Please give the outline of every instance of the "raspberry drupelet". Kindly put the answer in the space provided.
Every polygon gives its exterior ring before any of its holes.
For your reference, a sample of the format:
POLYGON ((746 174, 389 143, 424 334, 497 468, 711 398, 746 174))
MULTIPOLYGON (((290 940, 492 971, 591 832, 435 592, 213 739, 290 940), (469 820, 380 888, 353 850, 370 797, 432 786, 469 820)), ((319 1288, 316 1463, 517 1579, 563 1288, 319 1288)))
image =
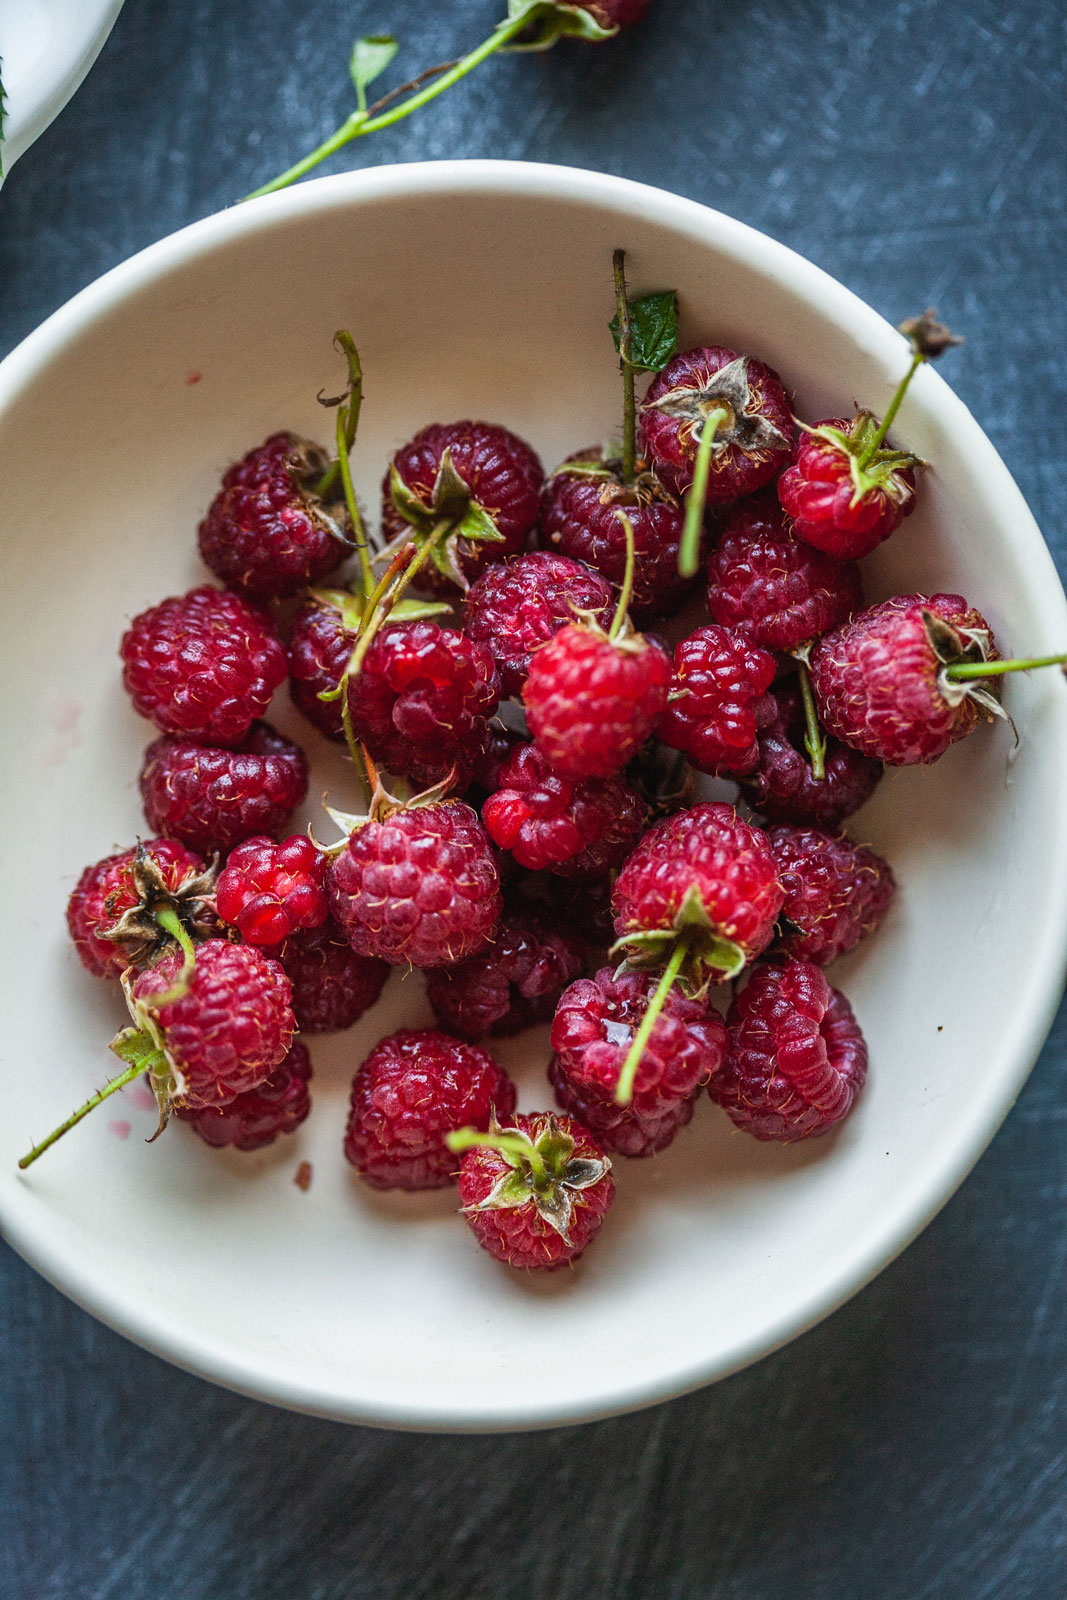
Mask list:
POLYGON ((805 745, 806 719, 801 691, 795 679, 776 683, 769 695, 774 710, 770 722, 757 733, 757 763, 753 771, 740 777, 742 792, 753 808, 769 820, 812 825, 832 829, 857 810, 869 799, 884 773, 883 765, 832 737, 825 740, 823 778, 816 779, 805 745))
POLYGON ((265 722, 256 722, 237 748, 221 748, 163 735, 147 748, 138 783, 149 826, 204 853, 227 853, 249 837, 280 832, 307 794, 307 763, 302 749, 265 722))
POLYGON ((390 971, 390 965, 381 959, 357 954, 332 916, 319 926, 291 934, 283 944, 267 952, 282 965, 291 984, 293 1009, 299 1031, 306 1034, 332 1033, 348 1029, 378 1001, 390 971))
POLYGON ((610 582, 581 561, 537 550, 499 565, 487 566, 468 593, 464 614, 464 626, 469 637, 487 647, 499 671, 501 693, 505 696, 521 696, 533 652, 580 613, 590 614, 605 629, 610 625, 615 603, 610 582))
POLYGON ((327 859, 308 836, 296 834, 278 844, 264 836, 250 838, 231 853, 216 885, 216 907, 222 920, 236 928, 246 942, 263 947, 277 945, 297 931, 318 927, 327 919, 328 905, 324 887, 327 859))
POLYGON ((427 995, 441 1026, 466 1039, 475 1040, 485 1035, 508 1036, 551 1020, 563 989, 583 970, 584 942, 561 928, 552 928, 526 910, 507 909, 492 943, 481 953, 451 967, 435 968, 427 976, 427 995))
POLYGON ((204 1142, 214 1148, 230 1147, 243 1152, 252 1152, 270 1146, 280 1135, 291 1133, 306 1120, 310 1110, 309 1082, 312 1076, 311 1061, 306 1046, 295 1041, 282 1062, 257 1087, 245 1091, 224 1106, 214 1105, 196 1110, 178 1105, 174 1113, 180 1121, 187 1122, 204 1142))
POLYGON ((164 839, 152 839, 86 867, 67 902, 67 926, 82 965, 96 977, 119 979, 128 967, 144 965, 159 953, 172 936, 153 916, 162 906, 172 910, 192 937, 202 937, 218 929, 212 906, 215 877, 202 860, 180 843, 164 839))
POLYGON ((856 844, 843 835, 783 824, 768 829, 768 837, 785 897, 781 915, 785 926, 778 946, 785 954, 824 966, 848 952, 880 925, 893 899, 896 884, 888 863, 869 847, 856 844))
POLYGON ((509 851, 520 866, 536 871, 545 869, 566 877, 597 877, 622 864, 636 843, 644 827, 645 809, 639 796, 621 777, 570 779, 559 776, 537 745, 518 745, 500 771, 498 788, 482 806, 482 818, 492 842, 509 851))
POLYGON ((743 775, 754 771, 759 761, 758 733, 772 718, 775 704, 768 693, 776 671, 775 657, 715 624, 698 628, 675 646, 672 677, 667 706, 656 727, 656 737, 665 744, 684 753, 695 768, 708 774, 743 775))

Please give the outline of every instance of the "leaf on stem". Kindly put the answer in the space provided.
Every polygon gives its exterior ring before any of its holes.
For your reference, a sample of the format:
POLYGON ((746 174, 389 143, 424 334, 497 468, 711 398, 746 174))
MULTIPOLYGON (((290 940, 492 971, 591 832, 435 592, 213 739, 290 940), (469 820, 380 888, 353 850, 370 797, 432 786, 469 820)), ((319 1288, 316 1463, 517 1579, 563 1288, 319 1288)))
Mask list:
POLYGON ((393 60, 399 47, 396 39, 390 36, 365 36, 356 40, 351 54, 349 66, 350 75, 356 91, 359 109, 364 113, 367 109, 366 88, 383 73, 393 60))
MULTIPOLYGON (((669 290, 649 294, 629 302, 631 344, 630 364, 634 371, 658 372, 663 370, 677 351, 678 337, 678 308, 676 291, 669 290)), ((621 329, 617 313, 609 324, 617 351, 621 354, 621 329)))

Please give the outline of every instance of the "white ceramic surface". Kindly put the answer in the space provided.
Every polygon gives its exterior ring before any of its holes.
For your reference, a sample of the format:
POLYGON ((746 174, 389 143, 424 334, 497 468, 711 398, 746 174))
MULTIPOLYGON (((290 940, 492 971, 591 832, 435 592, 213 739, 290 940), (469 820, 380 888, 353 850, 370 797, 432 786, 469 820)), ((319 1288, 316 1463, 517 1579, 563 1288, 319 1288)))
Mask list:
POLYGON ((7 101, 3 141, 0 158, 5 173, 61 111, 87 74, 108 36, 124 0, 0 0, 0 58, 7 101))
MULTIPOLYGON (((853 829, 889 854, 902 884, 899 903, 880 937, 836 969, 871 1042, 871 1080, 855 1114, 836 1136, 792 1149, 756 1145, 706 1102, 673 1149, 650 1163, 618 1163, 619 1199, 599 1241, 578 1270, 538 1283, 496 1266, 452 1214, 452 1195, 378 1197, 360 1188, 339 1155, 348 1079, 384 1031, 429 1017, 418 976, 392 979, 382 1007, 349 1036, 314 1042, 316 1109, 304 1131, 259 1157, 216 1155, 179 1126, 149 1148, 152 1113, 138 1091, 113 1100, 23 1177, 15 1157, 108 1074, 107 1037, 123 1018, 117 991, 81 972, 63 929, 63 903, 81 867, 138 833, 137 768, 152 731, 132 713, 119 685, 115 645, 132 612, 199 579, 194 528, 225 464, 278 425, 328 433, 314 394, 338 387, 333 329, 353 329, 368 378, 355 475, 371 504, 388 452, 422 423, 477 413, 529 436, 549 463, 613 429, 619 398, 607 330, 611 247, 627 247, 633 288, 680 287, 686 340, 704 337, 758 353, 780 368, 806 416, 884 403, 906 360, 902 341, 880 317, 816 268, 739 223, 675 197, 605 176, 532 165, 449 163, 381 169, 325 179, 203 221, 127 262, 65 306, 0 366, 0 467, 6 531, 2 554, 5 898, 0 1086, 0 1219, 13 1245, 77 1302, 166 1358, 251 1394, 333 1417, 404 1427, 487 1429, 570 1421, 647 1404, 733 1371, 809 1327, 876 1273, 930 1218, 981 1153, 1033 1064, 1062 986, 1067 910, 1067 687, 1057 673, 1011 682, 1006 696, 1022 737, 1017 754, 1005 726, 983 729, 932 769, 891 775, 853 829), (292 1184, 298 1160, 314 1163, 309 1193, 292 1184)), ((1053 565, 1018 491, 978 425, 932 369, 918 375, 895 435, 931 462, 918 511, 869 566, 872 596, 903 588, 959 588, 989 613, 1004 646, 1046 652, 1067 642, 1067 608, 1053 565)), ((544 1034, 500 1047, 528 1106, 546 1103, 544 1034)), ((281 694, 275 720, 307 742, 314 764, 309 817, 324 786, 342 795, 343 766, 292 714, 281 694)))

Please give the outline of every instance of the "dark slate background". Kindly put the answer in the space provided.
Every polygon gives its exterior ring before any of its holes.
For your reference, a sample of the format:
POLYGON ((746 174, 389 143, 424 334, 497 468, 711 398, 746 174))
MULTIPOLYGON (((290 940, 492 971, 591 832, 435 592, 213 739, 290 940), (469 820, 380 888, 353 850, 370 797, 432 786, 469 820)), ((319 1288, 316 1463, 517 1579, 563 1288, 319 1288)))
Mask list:
MULTIPOLYGON (((13 1600, 615 1600, 926 1600, 1055 1600, 1067 1591, 1067 1153, 1067 1011, 1018 1104, 976 1172, 919 1241, 851 1304, 784 1351, 717 1387, 633 1417, 535 1436, 460 1439, 389 1435, 287 1415, 183 1375, 96 1325, 4 1250, 0 1415, 0 1594, 13 1600)), ((539 159, 597 168, 662 185, 734 213, 814 259, 894 320, 931 302, 970 338, 945 373, 989 430, 1029 498, 1062 565, 1067 562, 1062 506, 1067 429, 1064 12, 1055 0, 657 0, 646 25, 603 49, 566 44, 545 57, 495 61, 433 108, 354 149, 366 164, 463 155, 539 159)), ((503 8, 489 0, 128 0, 111 41, 72 105, 15 169, 0 198, 0 354, 97 274, 167 232, 223 206, 290 163, 347 114, 346 52, 355 33, 393 31, 408 42, 400 64, 413 71, 477 41, 503 8)))

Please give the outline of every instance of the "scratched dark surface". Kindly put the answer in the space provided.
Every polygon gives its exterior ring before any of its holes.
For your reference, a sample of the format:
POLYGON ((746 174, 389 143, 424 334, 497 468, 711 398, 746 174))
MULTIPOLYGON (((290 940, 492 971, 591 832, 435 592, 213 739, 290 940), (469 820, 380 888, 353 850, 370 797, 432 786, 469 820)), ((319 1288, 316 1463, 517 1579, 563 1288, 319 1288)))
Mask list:
MULTIPOLYGON (((181 1374, 94 1323, 0 1246, 0 1594, 9 1600, 631 1600, 925 1600, 1056 1600, 1067 1591, 1067 1011, 1019 1102, 979 1167, 917 1244, 845 1308, 783 1352, 709 1390, 636 1416, 537 1436, 460 1439, 391 1435, 292 1416, 181 1374)), ((506 156, 595 167, 660 184, 735 213, 819 262, 893 320, 932 301, 971 337, 946 374, 990 430, 1063 564, 1066 414, 1064 14, 1058 0, 732 0, 659 0, 643 28, 601 50, 567 44, 545 57, 494 62, 432 109, 356 149, 367 164, 446 156, 506 156)), ((77 98, 16 169, 0 197, 0 354, 108 266, 273 175, 347 114, 345 58, 353 35, 389 29, 408 39, 411 70, 475 43, 496 19, 494 0, 348 0, 128 0, 112 39, 77 98)))

